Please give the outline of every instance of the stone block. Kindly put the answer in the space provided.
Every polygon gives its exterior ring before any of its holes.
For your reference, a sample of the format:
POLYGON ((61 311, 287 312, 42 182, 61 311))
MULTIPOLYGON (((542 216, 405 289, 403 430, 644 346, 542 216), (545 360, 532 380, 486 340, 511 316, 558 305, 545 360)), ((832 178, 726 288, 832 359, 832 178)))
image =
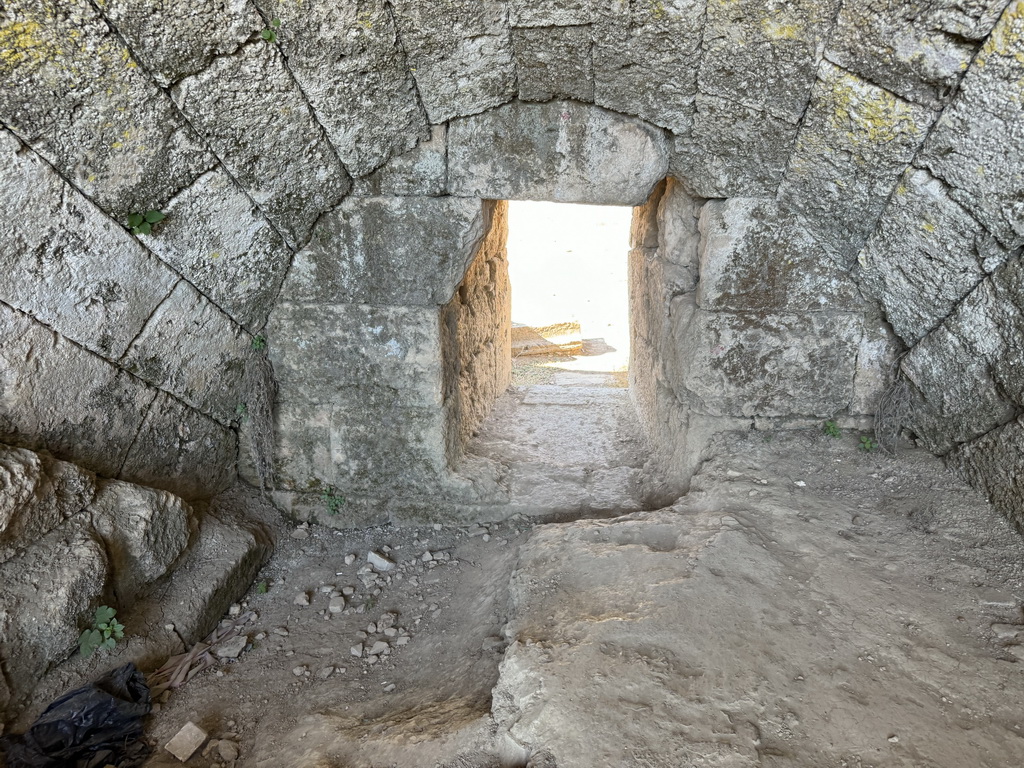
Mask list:
POLYGON ((662 0, 650 3, 610 2, 595 9, 593 64, 595 83, 595 103, 624 114, 634 115, 678 134, 688 134, 692 128, 693 102, 697 92, 697 71, 701 55, 700 44, 707 5, 705 0, 662 0))
POLYGON ((799 217, 780 207, 774 200, 734 198, 722 201, 711 201, 704 205, 701 215, 700 281, 697 287, 697 303, 704 310, 772 313, 789 312, 860 311, 864 303, 857 286, 846 270, 836 264, 837 255, 816 242, 799 217))
POLYGON ((285 303, 278 306, 270 322, 271 355, 282 401, 332 404, 355 408, 362 406, 441 407, 441 355, 438 310, 433 308, 306 304, 285 303))
POLYGON ((986 274, 998 266, 1010 256, 975 219, 949 197, 946 187, 924 170, 910 169, 904 174, 878 224, 859 257, 860 267, 855 273, 862 288, 882 302, 889 322, 904 341, 912 345, 940 323, 986 274))
MULTIPOLYGON (((301 4, 288 0, 254 0, 268 18, 279 18, 278 43, 288 62, 288 68, 297 80, 348 172, 356 177, 364 176, 383 164, 391 155, 405 152, 427 133, 426 121, 405 56, 388 4, 382 0, 353 3, 330 0, 307 0, 301 4)), ((433 16, 437 6, 430 3, 429 8, 433 16)))
POLYGON ((935 116, 931 110, 905 101, 824 61, 779 195, 780 200, 808 218, 817 236, 843 256, 846 266, 852 266, 854 258, 873 229, 889 196, 923 140, 935 116))
POLYGON ((297 255, 281 295, 281 300, 287 302, 361 303, 365 304, 438 306, 449 301, 473 257, 486 231, 486 208, 479 200, 444 197, 362 198, 352 196, 319 222, 309 246, 297 255))
POLYGON ((331 455, 330 432, 332 406, 313 403, 303 400, 296 402, 281 400, 275 410, 275 488, 281 491, 293 491, 301 493, 315 493, 324 485, 332 483, 334 479, 331 455))
POLYGON ((353 194, 365 196, 393 195, 404 196, 440 196, 447 193, 447 125, 436 125, 431 127, 430 139, 421 142, 414 148, 402 154, 393 156, 389 162, 370 175, 359 180, 354 185, 353 194))
POLYGON ((58 332, 105 357, 116 359, 123 353, 150 314, 174 286, 177 276, 66 182, 42 158, 22 145, 9 131, 0 132, 0 299, 31 315, 58 332))
POLYGON ((584 25, 593 23, 596 19, 597 9, 607 4, 607 0, 507 0, 510 24, 514 27, 542 27, 584 25))
POLYGON ((885 391, 894 381, 899 357, 904 348, 883 320, 865 320, 861 339, 856 355, 856 365, 853 396, 848 409, 851 415, 872 415, 876 414, 880 398, 885 391))
POLYGON ((264 27, 264 22, 247 0, 190 0, 187 13, 172 4, 140 4, 131 0, 101 0, 99 6, 160 86, 166 87, 209 66, 214 59, 234 52, 257 31, 264 27))
POLYGON ((1024 418, 1018 418, 972 441, 958 446, 946 456, 947 465, 988 496, 995 508, 1011 520, 1020 531, 1024 532, 1024 418))
POLYGON ((207 739, 208 735, 205 731, 189 721, 163 747, 182 763, 188 761, 207 739))
POLYGON ((154 312, 119 364, 147 382, 179 397, 193 407, 226 424, 236 418, 236 409, 245 398, 241 391, 245 358, 252 344, 250 336, 187 282, 181 280, 171 294, 154 312))
POLYGON ((589 27, 551 27, 514 29, 512 35, 516 66, 519 98, 525 101, 545 102, 554 99, 573 99, 585 102, 592 102, 594 98, 594 85, 591 55, 592 37, 589 27))
POLYGON ((154 582, 169 572, 188 546, 196 528, 196 521, 190 506, 172 493, 114 480, 105 480, 100 483, 97 493, 88 510, 94 530, 103 542, 111 567, 111 587, 121 610, 129 609, 138 598, 146 594, 154 582))
POLYGON ((95 497, 97 480, 94 474, 73 464, 56 460, 46 454, 7 446, 0 446, 0 563, 12 558, 17 550, 25 548, 86 508, 95 497))
POLYGON ((192 125, 207 139, 235 180, 242 186, 294 249, 305 243, 319 214, 334 207, 349 190, 351 181, 276 46, 262 40, 242 47, 231 56, 219 58, 203 71, 178 83, 170 93, 192 125))
POLYGON ((736 0, 729 2, 708 2, 702 41, 703 54, 701 58, 697 81, 700 92, 740 104, 795 125, 801 119, 814 81, 821 48, 829 37, 839 0, 793 0, 780 4, 765 3, 761 0, 736 0))
POLYGON ((712 96, 697 95, 695 102, 692 136, 675 137, 671 170, 674 176, 684 180, 689 188, 702 197, 774 196, 786 169, 786 165, 797 136, 797 126, 763 111, 750 108, 733 101, 712 96))
POLYGON ((1014 0, 1006 9, 963 79, 956 97, 944 111, 918 160, 935 175, 951 186, 949 195, 962 205, 1008 248, 1013 249, 1024 245, 1024 201, 1021 194, 1024 159, 1019 147, 1024 146, 1024 111, 1019 107, 1024 100, 1024 59, 1020 54, 1024 38, 1024 2, 1014 0))
POLYGON ((0 95, 0 120, 54 165, 59 172, 118 221, 135 211, 157 208, 174 192, 191 183, 216 162, 164 93, 149 78, 89 0, 18 0, 6 4, 0 30, 7 51, 0 66, 0 79, 6 84, 0 95))
POLYGON ((798 415, 828 417, 847 408, 852 398, 856 355, 861 339, 863 321, 857 316, 843 313, 757 314, 710 313, 698 310, 688 317, 684 312, 675 316, 672 332, 679 349, 677 362, 667 372, 679 399, 705 415, 745 417, 798 415))
POLYGON ((392 0, 391 5, 400 37, 424 107, 431 123, 443 123, 454 117, 474 114, 510 101, 515 95, 515 71, 506 8, 502 0, 450 0, 442 4, 425 0, 392 0))
POLYGON ((894 3, 883 0, 870 0, 842 6, 826 51, 828 59, 848 70, 908 100, 938 109, 943 106, 970 65, 982 39, 986 37, 1006 4, 1005 0, 944 0, 925 2, 916 0, 894 3))
POLYGON ((209 497, 227 488, 236 478, 237 440, 235 433, 161 391, 154 401, 117 477, 124 480, 169 491, 188 499, 209 497))
POLYGON ((449 130, 449 183, 452 194, 493 199, 520 199, 615 205, 638 205, 644 202, 668 170, 668 154, 664 133, 649 124, 593 106, 570 102, 552 102, 545 104, 513 104, 479 115, 452 121, 449 130))
POLYGON ((75 648, 81 631, 91 624, 92 614, 100 601, 109 571, 109 564, 102 545, 88 529, 86 522, 73 520, 49 533, 16 557, 0 565, 0 658, 13 702, 27 697, 43 675, 54 665, 66 659, 75 648))
POLYGON ((290 260, 290 254, 281 237, 254 207, 252 202, 221 168, 205 175, 170 201, 163 209, 168 218, 160 224, 158 233, 144 237, 144 243, 238 323, 253 332, 262 327, 278 292, 290 260))
POLYGON ((107 476, 116 475, 155 395, 154 391, 108 362, 72 343, 26 316, 0 303, 0 442, 49 451, 55 456, 107 476))

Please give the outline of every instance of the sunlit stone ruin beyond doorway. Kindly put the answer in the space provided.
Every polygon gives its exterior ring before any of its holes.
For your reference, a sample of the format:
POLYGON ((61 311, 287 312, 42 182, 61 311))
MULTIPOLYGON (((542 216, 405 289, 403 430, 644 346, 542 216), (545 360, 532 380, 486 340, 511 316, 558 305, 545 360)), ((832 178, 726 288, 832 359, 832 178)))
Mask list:
POLYGON ((1024 0, 906 1, 542 0, 239 0, 149 3, 120 0, 11 0, 0 8, 0 755, 11 766, 48 764, 28 729, 51 701, 110 672, 131 680, 130 734, 92 761, 150 768, 394 766, 432 768, 1022 766, 1024 758, 1024 264, 1024 0))

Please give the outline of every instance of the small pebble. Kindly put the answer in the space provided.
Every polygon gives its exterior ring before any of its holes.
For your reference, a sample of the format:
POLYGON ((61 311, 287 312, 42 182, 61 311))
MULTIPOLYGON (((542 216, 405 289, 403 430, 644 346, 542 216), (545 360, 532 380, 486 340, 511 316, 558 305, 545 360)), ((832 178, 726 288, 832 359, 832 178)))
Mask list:
POLYGON ((218 742, 217 751, 221 759, 228 763, 236 761, 240 755, 237 747, 232 741, 223 739, 218 742))
POLYGON ((306 673, 307 669, 305 666, 300 665, 293 668, 292 672, 296 677, 302 676, 306 673))
POLYGON ((335 596, 330 599, 328 611, 332 614, 341 613, 345 607, 345 599, 341 596, 335 596))
POLYGON ((350 648, 350 654, 354 657, 358 658, 362 656, 363 652, 363 646, 360 642, 360 644, 354 645, 350 648))
POLYGON ((276 634, 282 636, 288 636, 289 632, 287 628, 282 626, 278 626, 280 627, 275 627, 272 631, 276 634))
POLYGON ((333 674, 334 670, 334 666, 328 666, 320 669, 317 673, 317 677, 321 680, 326 680, 333 674))
POLYGON ((355 562, 356 558, 356 554, 348 554, 344 559, 345 565, 351 565, 355 562))
POLYGON ((309 595, 305 592, 297 594, 293 600, 293 604, 301 606, 307 606, 310 604, 310 600, 309 595))

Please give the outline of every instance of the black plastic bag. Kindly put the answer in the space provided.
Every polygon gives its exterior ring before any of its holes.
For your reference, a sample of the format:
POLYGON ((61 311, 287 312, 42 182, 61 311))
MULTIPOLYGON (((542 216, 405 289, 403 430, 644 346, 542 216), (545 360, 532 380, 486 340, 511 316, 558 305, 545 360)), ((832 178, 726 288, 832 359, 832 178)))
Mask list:
POLYGON ((108 673, 91 684, 67 693, 49 705, 24 735, 5 736, 0 743, 8 768, 103 768, 108 765, 124 768, 139 768, 149 755, 148 745, 143 741, 143 718, 150 712, 151 704, 150 692, 144 676, 130 663, 108 673))

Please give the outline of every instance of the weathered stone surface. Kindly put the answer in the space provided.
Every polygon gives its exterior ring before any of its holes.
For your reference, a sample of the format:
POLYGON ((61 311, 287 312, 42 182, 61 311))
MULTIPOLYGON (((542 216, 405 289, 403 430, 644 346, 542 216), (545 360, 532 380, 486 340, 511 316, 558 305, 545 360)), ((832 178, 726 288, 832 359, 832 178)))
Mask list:
POLYGON ((480 200, 448 197, 350 198, 319 222, 309 246, 297 255, 281 295, 282 302, 360 303, 379 305, 441 305, 449 300, 475 254, 487 225, 480 200))
POLYGON ((0 565, 0 659, 13 700, 26 696, 50 667, 70 655, 82 630, 91 623, 91 611, 97 606, 108 575, 109 565, 102 545, 88 529, 84 521, 71 521, 41 538, 19 556, 0 565))
POLYGON ((215 57, 231 54, 257 31, 264 27, 263 21, 247 0, 196 0, 189 3, 187 13, 171 5, 140 4, 129 0, 99 0, 98 4, 106 18, 110 20, 124 39, 160 85, 165 87, 207 67, 215 57))
POLYGON ((393 154, 401 154, 426 135, 426 123, 389 8, 383 0, 370 0, 358 3, 339 3, 332 0, 313 0, 300 4, 285 0, 255 0, 267 18, 279 18, 278 43, 287 58, 288 67, 299 83, 347 170, 355 177, 366 175, 382 164, 393 154))
POLYGON ((229 486, 236 478, 237 440, 234 432, 162 392, 155 399, 117 477, 128 481, 170 491, 187 499, 210 497, 229 486))
POLYGON ((549 101, 553 99, 573 99, 591 103, 594 99, 593 65, 591 60, 592 36, 590 29, 585 27, 514 28, 512 36, 516 67, 519 98, 525 101, 549 101))
POLYGON ((509 101, 515 94, 515 72, 505 4, 499 0, 451 0, 442 4, 421 2, 417 0, 393 0, 391 4, 403 45, 425 109, 431 123, 442 123, 458 116, 474 114, 509 101))
POLYGON ((875 415, 882 395, 892 383, 897 372, 899 356, 905 350, 886 322, 877 318, 864 320, 863 333, 857 350, 853 397, 848 409, 850 415, 875 415))
POLYGON ((700 281, 697 288, 697 303, 701 309, 717 311, 780 312, 860 311, 863 302, 857 287, 847 272, 836 264, 834 253, 816 243, 799 217, 779 208, 774 200, 733 198, 725 201, 710 201, 702 209, 700 225, 702 235, 700 261, 700 281))
POLYGON ((293 402, 282 399, 275 408, 275 488, 281 491, 317 492, 322 485, 332 482, 330 431, 332 407, 303 400, 293 402))
POLYGON ((951 312, 956 305, 983 277, 1001 264, 1009 255, 977 222, 949 197, 946 187, 923 170, 912 169, 905 173, 879 223, 859 258, 858 281, 866 292, 880 299, 895 331, 910 345, 917 342, 951 312))
POLYGON ((507 0, 510 24, 514 27, 540 27, 582 25, 590 24, 595 21, 597 8, 606 0, 507 0))
POLYGON ((77 514, 86 508, 93 499, 96 491, 96 476, 70 463, 58 461, 47 455, 8 446, 0 446, 0 563, 10 559, 17 549, 25 548, 60 525, 64 520, 77 514))
POLYGON ((1020 531, 1024 531, 1024 498, 1020 491, 1024 478, 1024 417, 1018 419, 982 436, 974 441, 958 446, 946 456, 947 465, 988 496, 991 503, 1014 523, 1020 531))
POLYGON ((309 108, 308 102, 288 70, 277 47, 261 40, 242 47, 232 56, 220 58, 202 72, 175 85, 171 95, 194 127, 206 138, 233 176, 293 247, 301 246, 308 238, 314 222, 321 213, 335 206, 350 187, 350 179, 309 108))
POLYGON ((873 229, 886 201, 923 139, 934 118, 930 110, 901 100, 889 93, 823 61, 808 111, 779 194, 780 200, 806 216, 822 240, 833 247, 850 263, 873 229))
POLYGON ((108 476, 115 476, 156 393, 109 363, 77 346, 25 316, 0 303, 0 441, 38 450, 46 448, 55 456, 108 476))
POLYGON ((87 0, 19 0, 6 4, 0 34, 6 53, 0 65, 0 78, 6 84, 0 96, 0 119, 46 158, 91 199, 120 220, 135 211, 155 208, 214 164, 214 159, 200 144, 197 136, 178 114, 172 102, 150 80, 87 0))
MULTIPOLYGON (((679 345, 678 360, 667 372, 680 400, 691 403, 701 413, 716 416, 783 416, 796 414, 826 417, 846 409, 852 398, 856 351, 861 337, 861 321, 856 316, 830 313, 757 315, 699 311, 687 312, 673 307, 673 335, 679 345)), ((667 352, 663 351, 667 366, 671 364, 667 352)))
POLYGON ((571 102, 555 102, 539 105, 517 103, 476 116, 452 121, 449 130, 449 183, 452 194, 493 199, 527 199, 598 204, 636 205, 642 203, 667 172, 668 160, 664 133, 648 124, 592 106, 571 102))
MULTIPOLYGON (((759 0, 740 0, 727 2, 707 2, 707 22, 703 29, 702 54, 697 82, 701 93, 721 97, 794 124, 802 117, 815 77, 820 49, 830 34, 838 0, 796 0, 779 5, 767 4, 759 0)), ((693 135, 700 136, 696 127, 693 135)))
POLYGON ((50 166, 7 131, 0 132, 0 299, 36 318, 63 335, 106 357, 119 357, 158 303, 169 293, 178 277, 59 177, 50 166))
POLYGON ((170 493, 115 480, 104 480, 99 486, 97 494, 89 508, 93 528, 103 542, 111 565, 111 587, 121 609, 128 609, 149 590, 152 583, 167 573, 187 547, 197 525, 189 504, 170 493))
POLYGON ((252 202, 222 169, 207 174, 168 203, 164 210, 168 217, 153 235, 143 237, 143 242, 237 322, 251 331, 256 331, 264 324, 288 267, 290 255, 280 236, 254 208, 252 202))
POLYGON ((392 157, 390 161, 372 174, 357 181, 353 188, 353 194, 364 196, 395 195, 402 196, 440 196, 447 193, 447 125, 436 125, 431 127, 430 139, 422 141, 414 148, 403 154, 392 157))
POLYGON ((177 396, 193 407, 225 423, 235 418, 237 405, 244 400, 241 389, 245 358, 252 343, 248 334, 185 281, 180 281, 174 290, 152 315, 119 364, 145 381, 177 396))
POLYGON ((1024 245, 1024 156, 1019 150, 1024 144, 1024 62, 1021 51, 1024 40, 1024 2, 1016 0, 1008 6, 965 77, 954 101, 942 114, 919 159, 933 174, 951 185, 950 196, 965 207, 1009 249, 1024 245))
POLYGON ((270 321, 271 353, 282 401, 333 404, 354 408, 361 406, 441 406, 440 330, 436 308, 398 307, 374 307, 362 305, 286 304, 278 305, 270 321))
POLYGON ((782 180, 797 134, 797 127, 790 123, 733 101, 712 96, 697 95, 695 102, 692 137, 675 137, 671 171, 701 197, 773 196, 782 180))
POLYGON ((595 82, 595 104, 626 114, 634 115, 679 134, 688 134, 692 126, 693 100, 697 91, 697 70, 700 58, 700 39, 706 11, 706 0, 661 0, 651 3, 611 3, 598 7, 594 31, 593 63, 595 82), (657 82, 661 87, 650 87, 657 82))
POLYGON ((937 2, 869 0, 859 3, 843 5, 833 34, 829 40, 825 55, 834 63, 906 99, 938 109, 945 103, 972 60, 981 40, 988 34, 1006 4, 1006 0, 943 0, 937 2))

